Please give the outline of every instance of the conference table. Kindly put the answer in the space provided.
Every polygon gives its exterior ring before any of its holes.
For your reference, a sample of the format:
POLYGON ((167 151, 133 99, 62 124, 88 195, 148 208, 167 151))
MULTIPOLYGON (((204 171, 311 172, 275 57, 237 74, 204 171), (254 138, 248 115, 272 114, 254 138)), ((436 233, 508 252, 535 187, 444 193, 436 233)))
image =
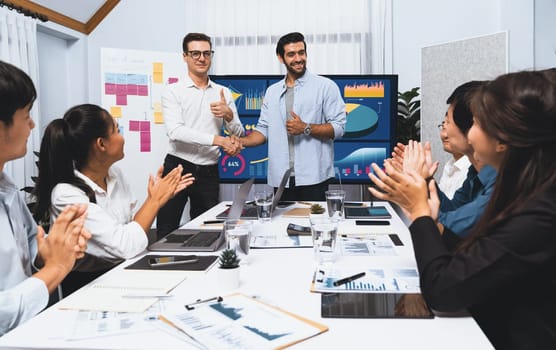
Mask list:
MULTIPOLYGON (((171 303, 164 298, 159 302, 162 309, 168 305, 188 304, 197 300, 239 292, 327 326, 328 331, 294 345, 293 348, 306 349, 329 349, 334 347, 376 349, 493 349, 491 344, 471 317, 435 317, 431 319, 372 318, 321 318, 321 294, 309 291, 316 266, 312 248, 266 248, 250 250, 248 262, 240 267, 240 286, 234 290, 222 290, 218 280, 218 269, 216 265, 205 273, 192 273, 172 291, 171 303)), ((83 311, 59 309, 56 304, 0 338, 0 349, 18 349, 22 348, 45 349, 179 349, 198 348, 192 343, 166 328, 157 326, 155 320, 152 327, 133 332, 74 340, 66 340, 68 332, 77 323, 86 326, 82 319, 77 319, 83 311)), ((396 255, 367 257, 365 265, 379 267, 416 266, 409 232, 406 226, 389 203, 376 202, 387 207, 392 215, 389 226, 357 226, 354 220, 346 219, 340 222, 339 233, 360 234, 397 234, 404 245, 395 247, 396 255)), ((288 223, 295 223, 309 227, 309 219, 302 217, 286 217, 282 215, 294 207, 278 208, 270 223, 253 222, 253 236, 285 236, 288 223)), ((215 219, 216 215, 225 209, 229 202, 222 202, 187 224, 183 228, 200 229, 215 228, 203 222, 215 219)), ((110 271, 106 275, 115 274, 142 256, 127 261, 110 271)), ((350 258, 338 255, 337 263, 350 258)), ((301 201, 295 207, 307 207, 301 201)))

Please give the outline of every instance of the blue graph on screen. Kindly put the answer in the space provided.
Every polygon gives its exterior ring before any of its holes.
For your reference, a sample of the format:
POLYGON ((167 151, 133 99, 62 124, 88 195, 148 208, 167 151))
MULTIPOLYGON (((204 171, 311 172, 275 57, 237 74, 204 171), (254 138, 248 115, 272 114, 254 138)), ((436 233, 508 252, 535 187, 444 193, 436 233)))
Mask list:
POLYGON ((337 142, 335 145, 335 159, 334 163, 336 174, 341 174, 342 180, 359 180, 359 182, 370 183, 368 175, 372 171, 371 164, 374 163, 382 167, 383 162, 389 152, 389 143, 372 143, 362 144, 358 142, 337 142))

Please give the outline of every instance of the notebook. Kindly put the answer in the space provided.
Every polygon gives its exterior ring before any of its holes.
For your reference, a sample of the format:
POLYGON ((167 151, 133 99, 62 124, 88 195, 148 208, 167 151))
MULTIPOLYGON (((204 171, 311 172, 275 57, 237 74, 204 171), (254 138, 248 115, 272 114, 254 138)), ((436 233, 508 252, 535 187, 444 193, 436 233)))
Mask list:
POLYGON ((172 264, 157 266, 152 266, 149 262, 150 259, 158 257, 164 257, 168 255, 154 255, 148 254, 143 257, 134 263, 124 268, 126 269, 133 270, 166 270, 189 271, 205 271, 215 264, 218 258, 218 257, 214 255, 200 256, 194 255, 182 256, 178 256, 189 258, 196 261, 194 263, 176 264, 172 264))
MULTIPOLYGON (((240 196, 241 187, 238 194, 234 200, 231 207, 220 213, 215 217, 218 219, 238 219, 238 218, 250 220, 254 220, 258 219, 256 205, 250 205, 246 206, 245 201, 249 192, 251 186, 248 187, 250 188, 246 190, 245 196, 240 196), (230 213, 234 213, 233 217, 230 213)), ((286 185, 288 182, 290 177, 291 169, 287 169, 283 175, 280 185, 275 193, 271 209, 272 216, 274 216, 276 207, 277 207, 286 185)))
POLYGON ((177 229, 158 241, 150 245, 147 249, 150 251, 186 252, 210 252, 218 250, 224 241, 224 236, 221 229, 217 230, 205 230, 183 229, 177 229))

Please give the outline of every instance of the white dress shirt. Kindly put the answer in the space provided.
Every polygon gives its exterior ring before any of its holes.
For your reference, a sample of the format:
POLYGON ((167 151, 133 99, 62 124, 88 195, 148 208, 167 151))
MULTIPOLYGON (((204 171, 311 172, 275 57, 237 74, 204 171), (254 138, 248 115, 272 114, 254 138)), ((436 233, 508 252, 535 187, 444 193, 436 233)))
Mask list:
POLYGON ((0 336, 39 313, 47 305, 49 296, 47 287, 43 281, 32 276, 32 264, 37 254, 37 244, 36 239, 37 227, 19 191, 13 182, 2 172, 0 176, 0 336))
POLYGON ((111 166, 107 179, 107 191, 105 191, 86 176, 76 170, 75 173, 94 191, 96 198, 96 203, 90 203, 87 195, 77 187, 64 183, 56 185, 51 194, 52 205, 51 212, 51 217, 53 221, 67 204, 87 203, 88 207, 85 226, 90 232, 92 236, 87 245, 86 254, 91 255, 77 261, 76 269, 80 271, 95 271, 99 269, 98 262, 93 266, 91 256, 104 259, 110 262, 115 262, 119 260, 132 258, 142 252, 147 246, 147 236, 142 227, 137 222, 132 221, 136 202, 128 184, 124 179, 124 175, 118 167, 111 166))
POLYGON ((441 190, 448 198, 452 199, 456 191, 461 187, 467 176, 468 169, 471 164, 468 158, 465 155, 461 157, 457 161, 452 157, 445 165, 438 185, 441 190))
POLYGON ((197 165, 212 165, 217 164, 220 153, 219 146, 213 146, 214 136, 220 135, 223 124, 230 135, 243 136, 244 129, 239 119, 234 100, 229 89, 209 80, 208 85, 205 89, 198 88, 188 76, 184 79, 167 87, 162 97, 162 103, 166 129, 170 146, 169 154, 181 158, 197 165), (222 118, 215 117, 210 110, 210 104, 221 100, 220 92, 223 88, 224 94, 228 107, 233 111, 233 119, 228 123, 222 118))

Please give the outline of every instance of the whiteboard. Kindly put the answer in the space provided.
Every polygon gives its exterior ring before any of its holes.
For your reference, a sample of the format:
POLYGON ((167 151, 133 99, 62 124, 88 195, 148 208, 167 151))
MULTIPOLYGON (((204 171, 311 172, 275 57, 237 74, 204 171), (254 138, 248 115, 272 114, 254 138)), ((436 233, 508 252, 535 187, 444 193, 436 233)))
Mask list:
POLYGON ((441 123, 447 110, 446 100, 457 86, 471 80, 489 80, 507 72, 508 61, 507 54, 507 33, 503 32, 494 34, 430 46, 422 48, 421 101, 421 140, 430 141, 432 146, 433 158, 442 162, 437 173, 437 181, 442 171, 444 163, 451 158, 450 154, 444 152, 440 140, 437 125, 441 123))
POLYGON ((101 101, 102 107, 109 111, 117 120, 125 141, 124 149, 125 157, 115 165, 122 169, 130 186, 139 203, 143 202, 147 195, 148 174, 155 174, 158 168, 163 162, 168 149, 168 140, 166 133, 161 103, 161 97, 166 85, 184 77, 187 69, 180 52, 162 52, 106 48, 101 48, 101 101))

